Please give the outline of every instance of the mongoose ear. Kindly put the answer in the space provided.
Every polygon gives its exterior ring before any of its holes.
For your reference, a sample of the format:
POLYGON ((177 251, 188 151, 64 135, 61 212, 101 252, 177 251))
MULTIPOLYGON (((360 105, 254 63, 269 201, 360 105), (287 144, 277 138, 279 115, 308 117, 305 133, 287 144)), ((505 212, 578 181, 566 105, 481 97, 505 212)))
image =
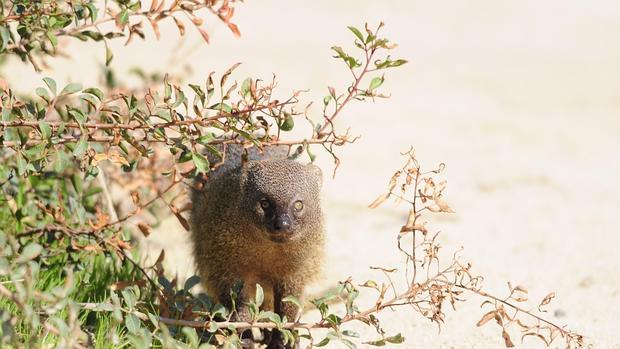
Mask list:
POLYGON ((242 165, 241 175, 240 180, 239 182, 242 187, 246 184, 248 177, 251 171, 261 165, 258 161, 248 161, 248 162, 242 165))
POLYGON ((307 166, 310 172, 311 173, 315 176, 320 188, 322 185, 322 170, 317 166, 311 163, 312 164, 308 164, 307 166))

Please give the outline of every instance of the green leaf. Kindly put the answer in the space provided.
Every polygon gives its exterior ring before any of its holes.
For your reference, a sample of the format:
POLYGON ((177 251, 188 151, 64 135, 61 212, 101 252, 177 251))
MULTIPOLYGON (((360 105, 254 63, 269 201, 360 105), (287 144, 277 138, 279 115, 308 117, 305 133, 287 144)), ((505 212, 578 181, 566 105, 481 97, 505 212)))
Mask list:
POLYGON ((0 52, 4 51, 6 48, 9 42, 10 36, 10 34, 8 26, 0 26, 0 38, 2 41, 2 43, 0 45, 0 52))
POLYGON ((164 79, 164 101, 167 102, 171 98, 172 92, 172 88, 169 82, 168 81, 168 76, 166 75, 164 79))
POLYGON ((205 93, 199 85, 189 84, 190 88, 192 88, 200 100, 204 107, 205 99, 205 93))
POLYGON ((239 62, 234 64, 222 75, 222 77, 220 82, 220 86, 223 88, 227 80, 232 73, 241 63, 239 62))
POLYGON ((106 44, 106 61, 105 65, 108 66, 109 66, 114 56, 112 51, 106 44))
MULTIPOLYGON (((177 161, 177 162, 182 163, 192 160, 193 160, 193 154, 189 151, 186 150, 182 152, 177 161)), ((171 152, 176 148, 171 148, 170 150, 171 152)))
POLYGON ((58 40, 56 36, 53 32, 49 31, 45 33, 47 34, 46 35, 53 47, 56 48, 58 44, 58 40))
POLYGON ((54 96, 57 92, 57 88, 55 80, 52 80, 54 79, 47 77, 45 77, 42 79, 44 82, 48 87, 54 96))
POLYGON ((44 121, 40 121, 39 124, 39 129, 41 133, 41 138, 44 139, 50 139, 51 137, 52 132, 51 128, 48 123, 44 121))
POLYGON ((214 83, 212 75, 215 73, 211 72, 208 77, 206 82, 207 96, 207 100, 211 98, 215 91, 214 83))
POLYGON ((209 172, 209 169, 210 165, 208 160, 202 155, 198 153, 192 153, 192 160, 197 169, 198 173, 205 173, 209 172))
POLYGON ((208 108, 209 109, 226 112, 227 113, 229 114, 232 113, 232 108, 228 104, 221 102, 222 103, 217 103, 213 105, 208 108))
POLYGON ((257 141, 256 137, 252 135, 246 131, 239 129, 235 129, 235 132, 245 139, 251 142, 256 146, 258 147, 259 146, 259 142, 257 141))
POLYGON ((88 88, 82 91, 82 92, 96 96, 99 100, 99 101, 103 101, 104 97, 104 95, 102 91, 100 89, 96 88, 88 88))
POLYGON ((83 194, 83 196, 86 197, 92 196, 100 193, 103 192, 103 188, 94 186, 90 186, 83 194))
POLYGON ((325 319, 336 328, 337 327, 339 326, 341 322, 341 318, 334 314, 329 314, 325 319))
POLYGON ((103 302, 101 303, 97 303, 94 309, 94 310, 110 312, 114 310, 114 307, 111 303, 107 302, 103 302))
POLYGON ((85 30, 79 33, 94 40, 95 41, 100 41, 104 39, 104 35, 99 32, 95 31, 85 30))
POLYGON ((81 194, 83 190, 83 180, 81 174, 80 176, 80 172, 75 172, 71 177, 71 181, 73 186, 75 190, 78 194, 81 194))
POLYGON ((323 100, 324 105, 327 106, 331 100, 332 98, 332 96, 330 95, 328 95, 324 97, 323 100))
POLYGON ((46 89, 40 87, 35 89, 35 93, 44 100, 49 103, 50 99, 50 97, 46 89))
POLYGON ((89 15, 92 23, 93 23, 97 20, 97 16, 98 10, 94 4, 90 3, 85 5, 87 7, 89 11, 89 15))
POLYGON ((77 157, 79 157, 84 154, 84 152, 88 149, 88 145, 87 136, 83 136, 77 143, 73 150, 73 155, 77 157))
POLYGON ((198 347, 199 341, 197 333, 195 328, 189 327, 183 327, 181 331, 184 334, 188 341, 191 348, 194 348, 198 347))
POLYGON ((386 341, 390 343, 396 344, 403 343, 405 339, 399 332, 397 335, 385 338, 386 341))
POLYGON ((80 125, 85 123, 87 119, 87 118, 83 113, 81 110, 72 108, 68 112, 71 117, 80 125))
POLYGON ((211 321, 207 330, 212 333, 213 333, 217 332, 219 328, 217 322, 215 321, 211 321))
POLYGON ((40 245, 36 243, 29 243, 23 250, 19 256, 16 260, 17 263, 23 263, 31 260, 35 258, 40 255, 43 249, 44 248, 40 245))
POLYGON ((136 303, 136 297, 132 290, 130 288, 126 288, 121 291, 123 298, 124 301, 128 309, 131 310, 135 307, 136 303))
POLYGON ((269 320, 269 321, 278 325, 282 325, 282 320, 280 316, 278 314, 271 311, 261 311, 258 316, 258 320, 264 319, 269 320))
POLYGON ((365 43, 368 44, 375 40, 376 38, 376 36, 370 33, 369 34, 366 39, 365 43))
POLYGON ((122 25, 124 25, 128 23, 129 19, 129 11, 126 9, 125 9, 121 11, 121 12, 118 16, 118 22, 122 25))
POLYGON ((184 290, 188 291, 195 286, 200 283, 200 277, 196 275, 194 275, 189 278, 186 281, 183 288, 184 288, 184 290))
POLYGON ((390 67, 397 67, 405 64, 409 62, 408 61, 403 59, 397 59, 397 60, 392 62, 390 65, 390 67))
POLYGON ((349 330, 343 330, 342 333, 345 336, 357 338, 361 337, 359 336, 361 335, 357 332, 349 330))
POLYGON ((344 52, 342 48, 338 46, 334 46, 330 48, 338 54, 338 55, 333 58, 344 58, 349 56, 344 52))
POLYGON ((286 118, 282 123, 280 126, 280 129, 284 131, 290 131, 292 130, 294 126, 294 122, 293 117, 289 114, 285 112, 286 118))
POLYGON ((251 89, 252 79, 250 78, 246 78, 243 82, 241 88, 241 92, 243 97, 245 97, 251 93, 251 89))
POLYGON ((358 29, 353 26, 348 26, 347 28, 362 42, 364 42, 364 39, 362 34, 358 29))
POLYGON ((384 76, 380 77, 374 77, 371 81, 369 86, 369 90, 372 91, 382 85, 384 81, 384 76))
POLYGON ((141 326, 140 324, 140 320, 133 314, 127 314, 125 318, 125 324, 127 328, 128 331, 133 334, 137 334, 141 326))
MULTIPOLYGON (((282 303, 283 302, 291 303, 297 306, 300 311, 303 309, 303 305, 300 299, 294 296, 287 296, 282 299, 282 303)), ((294 319, 289 319, 292 320, 294 319)))
POLYGON ((318 343, 313 345, 313 346, 317 347, 321 347, 325 346, 330 342, 330 338, 326 337, 318 343))
POLYGON ((386 345, 386 341, 383 339, 379 340, 364 342, 364 344, 375 346, 384 346, 386 345))
POLYGON ((316 156, 311 150, 311 148, 309 144, 307 147, 306 145, 306 151, 309 157, 311 162, 314 162, 316 158, 316 156))
POLYGON ((159 276, 158 279, 158 283, 164 287, 164 291, 165 290, 168 292, 172 292, 173 290, 173 288, 171 282, 163 276, 159 276))
POLYGON ((61 95, 68 94, 72 94, 80 91, 82 88, 81 84, 77 83, 71 83, 67 85, 66 85, 61 92, 61 95))
POLYGON ((16 162, 17 160, 17 167, 18 175, 20 176, 24 175, 27 172, 27 168, 28 164, 26 160, 22 154, 18 152, 16 162))
POLYGON ((215 140, 216 137, 214 133, 208 133, 208 134, 201 136, 195 141, 198 143, 206 146, 207 145, 214 140, 215 140))
POLYGON ((356 349, 357 347, 357 345, 353 342, 345 338, 340 338, 339 340, 349 348, 352 349, 356 349))
POLYGON ((259 307, 263 304, 264 298, 264 292, 262 287, 260 284, 256 284, 256 290, 255 301, 257 306, 259 307))

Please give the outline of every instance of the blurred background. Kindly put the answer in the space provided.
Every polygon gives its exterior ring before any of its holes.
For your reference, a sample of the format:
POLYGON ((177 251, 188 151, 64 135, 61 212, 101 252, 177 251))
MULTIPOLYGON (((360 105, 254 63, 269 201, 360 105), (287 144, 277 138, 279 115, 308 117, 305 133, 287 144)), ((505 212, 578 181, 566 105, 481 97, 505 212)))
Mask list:
MULTIPOLYGON (((385 23, 384 35, 399 45, 392 56, 409 60, 408 65, 388 71, 383 89, 392 98, 350 105, 339 118, 336 126, 361 137, 356 143, 337 150, 343 162, 332 179, 333 164, 329 155, 316 149, 325 177, 323 190, 329 245, 325 279, 315 288, 319 291, 351 276, 360 283, 369 278, 382 278, 368 266, 400 267, 404 261, 395 251, 395 237, 406 219, 407 207, 387 203, 372 211, 366 206, 385 190, 390 177, 405 160, 398 154, 414 146, 422 166, 431 169, 443 161, 448 166, 442 176, 449 181, 445 197, 457 213, 432 217, 432 231, 442 231, 441 240, 447 255, 464 246, 463 258, 473 263, 475 272, 484 276, 487 290, 505 295, 507 281, 528 286, 534 306, 550 291, 557 292, 547 317, 583 334, 599 348, 620 348, 620 332, 617 325, 620 312, 620 232, 620 154, 620 3, 616 1, 589 2, 573 0, 523 1, 326 1, 298 2, 263 0, 236 5, 235 21, 243 34, 238 40, 212 16, 206 16, 212 44, 206 45, 191 25, 183 38, 171 21, 161 23, 162 38, 157 42, 147 27, 147 41, 135 40, 123 49, 123 40, 113 41, 113 67, 121 77, 136 66, 148 73, 159 72, 185 75, 189 83, 203 83, 209 71, 222 72, 236 62, 242 62, 235 77, 240 81, 248 75, 269 80, 275 73, 283 97, 296 89, 310 89, 302 100, 320 102, 329 85, 343 91, 350 75, 341 62, 331 58, 330 45, 347 45, 353 38, 345 26, 385 23)), ((440 348, 499 347, 503 344, 495 324, 478 329, 474 325, 482 314, 478 300, 473 296, 455 312, 449 312, 442 330, 405 309, 381 314, 384 326, 407 337, 404 347, 440 348)), ((86 86, 97 85, 105 58, 103 45, 66 41, 71 56, 46 60, 52 69, 37 75, 29 65, 9 61, 0 72, 16 91, 27 93, 42 85, 41 78, 48 75, 60 82, 80 82, 86 86)), ((165 245, 168 263, 180 276, 193 273, 184 230, 175 219, 165 221, 145 243, 155 255, 165 245)), ((130 76, 122 79, 138 85, 139 80, 130 76)), ((318 118, 321 112, 316 105, 310 113, 318 118)), ((537 342, 526 342, 522 347, 536 347, 537 342)))

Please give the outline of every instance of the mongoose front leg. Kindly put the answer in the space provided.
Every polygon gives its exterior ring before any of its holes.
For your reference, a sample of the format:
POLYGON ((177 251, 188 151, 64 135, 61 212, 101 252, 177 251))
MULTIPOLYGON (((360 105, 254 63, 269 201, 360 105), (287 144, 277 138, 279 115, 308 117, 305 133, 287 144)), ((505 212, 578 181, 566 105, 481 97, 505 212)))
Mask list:
MULTIPOLYGON (((247 302, 248 298, 247 296, 246 287, 244 286, 234 300, 234 313, 232 314, 231 321, 236 322, 251 322, 251 318, 247 302)), ((218 290, 219 298, 223 305, 228 309, 232 311, 233 309, 232 289, 234 288, 233 284, 223 286, 218 290)), ((240 335, 243 349, 252 349, 256 348, 251 330, 244 330, 240 335)))
MULTIPOLYGON (((288 302, 283 302, 282 299, 288 296, 300 297, 303 291, 301 285, 294 285, 283 283, 275 285, 274 290, 274 310, 282 319, 285 315, 288 322, 293 322, 297 320, 299 309, 294 303, 288 302)), ((299 347, 299 342, 284 344, 284 339, 280 331, 274 330, 272 336, 271 341, 266 349, 290 349, 299 347)))

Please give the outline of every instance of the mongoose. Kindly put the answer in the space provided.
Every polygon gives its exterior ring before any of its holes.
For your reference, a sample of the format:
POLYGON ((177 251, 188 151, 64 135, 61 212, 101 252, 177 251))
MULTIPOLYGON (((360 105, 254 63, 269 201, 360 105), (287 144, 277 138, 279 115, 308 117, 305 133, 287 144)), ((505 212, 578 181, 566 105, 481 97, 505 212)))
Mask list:
MULTIPOLYGON (((198 273, 207 292, 227 307, 231 306, 231 289, 239 280, 245 285, 235 303, 237 310, 236 321, 249 321, 248 308, 243 304, 254 295, 257 283, 262 286, 265 296, 264 307, 271 308, 289 321, 295 321, 299 311, 295 305, 281 300, 288 295, 301 297, 305 285, 319 274, 324 250, 324 237, 323 218, 319 196, 322 180, 321 170, 313 164, 305 165, 287 158, 287 147, 270 147, 261 153, 255 148, 244 150, 240 145, 228 145, 225 152, 225 161, 221 166, 209 173, 206 180, 199 180, 191 194, 192 208, 190 221, 195 259, 198 273), (243 164, 242 155, 245 151, 249 160, 243 164)), ((297 345, 289 343, 285 346, 281 335, 274 331, 266 348, 291 348, 297 345)))

